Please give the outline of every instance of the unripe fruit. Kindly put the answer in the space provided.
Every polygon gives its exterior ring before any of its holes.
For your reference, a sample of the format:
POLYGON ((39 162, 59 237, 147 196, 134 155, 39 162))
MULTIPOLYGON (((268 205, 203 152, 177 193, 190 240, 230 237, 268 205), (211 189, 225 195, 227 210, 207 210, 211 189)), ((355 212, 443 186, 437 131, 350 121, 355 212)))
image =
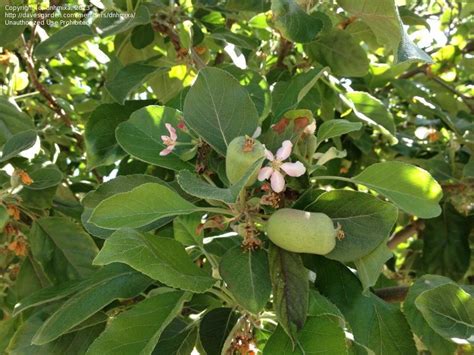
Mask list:
MULTIPOLYGON (((226 158, 226 172, 229 183, 234 184, 241 179, 254 163, 265 156, 265 148, 260 142, 253 138, 246 136, 234 138, 230 143, 227 149, 226 158)), ((255 173, 249 180, 246 186, 250 186, 256 181, 258 173, 258 169, 256 169, 255 173)))
POLYGON ((326 215, 322 213, 314 213, 293 209, 284 208, 276 211, 270 218, 267 225, 267 233, 270 240, 278 246, 289 251, 299 253, 306 253, 323 255, 327 254, 333 250, 336 244, 336 230, 331 219, 326 215))

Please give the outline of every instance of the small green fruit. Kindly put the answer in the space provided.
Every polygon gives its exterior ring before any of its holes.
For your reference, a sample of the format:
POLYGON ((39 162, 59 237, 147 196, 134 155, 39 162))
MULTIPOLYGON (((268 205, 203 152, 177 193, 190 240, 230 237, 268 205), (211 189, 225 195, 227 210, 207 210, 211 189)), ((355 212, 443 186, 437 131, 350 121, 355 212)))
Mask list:
MULTIPOLYGON (((227 149, 226 160, 226 172, 229 183, 234 184, 241 179, 252 165, 258 160, 264 157, 265 149, 261 143, 255 139, 247 136, 235 137, 230 143, 227 149)), ((246 186, 250 186, 256 181, 258 173, 258 168, 254 175, 249 180, 246 186)))
POLYGON ((332 251, 336 244, 336 230, 331 219, 326 215, 322 213, 313 213, 292 209, 280 209, 273 214, 268 221, 267 228, 267 233, 270 240, 278 246, 284 249, 292 252, 325 255, 332 251))

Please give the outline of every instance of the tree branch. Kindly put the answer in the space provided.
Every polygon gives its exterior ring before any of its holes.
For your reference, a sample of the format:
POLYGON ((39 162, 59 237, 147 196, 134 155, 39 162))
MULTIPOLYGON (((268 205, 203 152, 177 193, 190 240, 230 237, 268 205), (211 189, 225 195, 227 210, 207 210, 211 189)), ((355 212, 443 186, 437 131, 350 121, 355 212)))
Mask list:
POLYGON ((387 243, 388 248, 392 250, 396 248, 400 244, 406 241, 412 236, 416 234, 420 231, 424 229, 425 225, 424 220, 416 220, 402 229, 396 233, 392 235, 387 243))

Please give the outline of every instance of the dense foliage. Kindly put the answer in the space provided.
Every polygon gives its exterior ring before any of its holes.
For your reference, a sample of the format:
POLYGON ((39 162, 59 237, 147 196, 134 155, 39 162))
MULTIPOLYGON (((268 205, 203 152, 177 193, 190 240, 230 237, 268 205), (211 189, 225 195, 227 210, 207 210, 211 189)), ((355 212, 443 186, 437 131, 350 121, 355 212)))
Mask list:
POLYGON ((15 7, 24 1, 0 0, 0 16, 0 306, 0 351, 11 354, 190 354, 193 350, 203 354, 294 354, 315 353, 340 354, 449 354, 471 352, 474 341, 474 271, 472 219, 474 207, 474 80, 473 2, 465 0, 188 0, 96 0, 89 3, 53 1, 30 1, 38 10, 15 7), (7 25, 21 14, 29 14, 31 22, 7 25))

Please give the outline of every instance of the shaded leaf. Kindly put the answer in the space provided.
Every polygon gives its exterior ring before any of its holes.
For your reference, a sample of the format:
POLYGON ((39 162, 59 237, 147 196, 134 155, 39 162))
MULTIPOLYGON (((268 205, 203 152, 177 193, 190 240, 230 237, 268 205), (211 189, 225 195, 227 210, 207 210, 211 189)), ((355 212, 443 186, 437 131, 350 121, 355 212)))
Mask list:
POLYGON ((91 215, 89 222, 106 229, 119 229, 125 227, 135 228, 143 226, 165 217, 192 213, 201 209, 184 199, 168 187, 154 183, 145 183, 129 191, 116 194, 104 200, 97 205, 91 215))
POLYGON ((103 247, 93 262, 97 265, 105 265, 117 262, 126 264, 148 276, 165 284, 172 287, 195 292, 204 292, 214 284, 216 280, 207 274, 195 264, 194 264, 182 245, 174 239, 154 236, 149 234, 143 234, 131 229, 123 229, 115 232, 106 240, 103 247))
POLYGON ((33 339, 33 344, 40 345, 45 344, 57 338, 95 313, 114 300, 120 298, 130 298, 142 292, 150 283, 150 279, 125 265, 115 264, 97 271, 88 281, 83 289, 70 298, 56 311, 48 318, 35 335, 33 339))
MULTIPOLYGON (((166 168, 174 170, 188 169, 193 168, 191 164, 180 159, 180 155, 190 148, 188 146, 177 146, 168 156, 160 156, 160 152, 166 148, 161 137, 170 135, 165 126, 166 122, 170 124, 176 129, 182 118, 182 114, 178 111, 172 108, 161 106, 147 106, 135 112, 131 115, 130 119, 122 123, 117 127, 116 134, 117 141, 124 150, 131 155, 145 162, 166 168)), ((178 141, 181 143, 190 143, 190 136, 177 129, 178 141)))
POLYGON ((238 318, 237 314, 230 308, 218 308, 212 310, 205 314, 200 323, 199 331, 199 335, 202 346, 208 355, 220 355, 224 344, 227 337, 234 326, 238 318))
POLYGON ((367 292, 369 288, 375 285, 382 271, 384 264, 394 255, 387 246, 385 241, 381 241, 383 242, 373 250, 367 255, 361 258, 354 261, 356 267, 358 272, 358 276, 362 284, 364 293, 368 293, 367 292))
POLYGON ((451 204, 445 204, 442 214, 437 218, 425 221, 425 229, 420 232, 420 236, 423 240, 423 250, 422 259, 424 272, 445 275, 457 280, 462 278, 469 267, 470 261, 469 236, 471 231, 472 222, 470 219, 459 214, 451 204))
POLYGON ((23 151, 28 149, 32 147, 35 143, 37 139, 36 131, 32 130, 28 130, 16 134, 10 137, 2 148, 2 155, 0 159, 0 163, 6 161, 16 156, 23 151))
POLYGON ((422 218, 432 218, 437 216, 442 212, 439 203, 443 194, 440 185, 433 179, 429 173, 422 169, 412 165, 396 161, 390 161, 371 165, 364 170, 358 175, 353 178, 354 181, 378 192, 383 195, 400 208, 408 213, 416 215, 422 218))
POLYGON ((120 69, 114 77, 106 82, 105 87, 114 100, 118 103, 123 105, 126 99, 131 92, 139 88, 151 75, 156 74, 156 72, 164 70, 165 69, 142 63, 132 63, 120 69))
POLYGON ((317 131, 317 137, 319 144, 327 139, 338 137, 345 134, 362 129, 362 124, 357 122, 351 122, 347 120, 343 119, 333 119, 335 120, 330 120, 322 123, 319 127, 317 131))
POLYGON ((245 135, 251 136, 256 130, 259 120, 257 111, 247 92, 232 75, 222 69, 214 68, 205 68, 200 71, 196 80, 186 96, 184 107, 184 119, 187 125, 197 133, 221 154, 225 155, 228 145, 233 138, 245 135))
POLYGON ((387 303, 371 293, 367 297, 362 294, 362 287, 356 276, 344 265, 321 257, 313 256, 306 264, 317 274, 316 285, 320 292, 336 305, 341 311, 350 325, 356 342, 370 349, 376 354, 416 354, 416 348, 407 322, 398 306, 387 303))
POLYGON ((474 300, 471 295, 455 284, 448 283, 423 292, 416 298, 415 303, 416 306, 430 326, 439 334, 448 339, 460 339, 474 344, 474 300))
POLYGON ((124 105, 114 104, 102 104, 95 109, 86 123, 84 137, 87 155, 87 162, 90 169, 103 165, 109 165, 114 163, 125 156, 125 153, 118 144, 115 135, 115 128, 122 122, 128 119, 133 112, 154 102, 150 100, 144 100, 142 101, 126 101, 124 105))
POLYGON ((415 282, 410 288, 403 304, 403 311, 412 330, 428 349, 437 355, 452 355, 455 351, 457 346, 434 331, 418 309, 415 304, 415 301, 419 295, 426 291, 445 284, 454 284, 453 281, 445 277, 436 275, 424 275, 415 282))
POLYGON ((252 313, 256 314, 263 309, 269 299, 272 288, 269 271, 267 253, 261 249, 253 251, 243 251, 241 246, 236 246, 225 253, 222 257, 219 266, 219 273, 229 289, 239 304, 252 313))
POLYGON ((310 58, 325 66, 329 66, 334 74, 340 76, 360 77, 366 75, 369 69, 369 60, 365 51, 355 39, 347 31, 339 30, 334 30, 331 32, 319 36, 318 40, 305 46, 305 50, 310 58))
POLYGON ((297 1, 293 0, 272 0, 272 4, 271 8, 275 19, 275 26, 282 33, 284 37, 292 41, 297 42, 304 43, 312 41, 323 28, 323 23, 319 18, 307 14, 305 10, 302 9, 297 1))
POLYGON ((76 25, 70 24, 56 32, 50 37, 37 45, 34 51, 35 56, 40 59, 49 58, 54 56, 63 51, 71 48, 93 37, 94 33, 89 25, 76 25))
POLYGON ((344 190, 333 190, 319 195, 315 201, 305 207, 305 210, 312 212, 321 212, 326 214, 332 219, 334 223, 339 223, 345 236, 342 240, 337 241, 335 249, 325 256, 326 257, 344 262, 353 261, 362 258, 370 253, 389 237, 389 235, 398 217, 398 211, 392 204, 384 202, 379 199, 366 193, 344 190))
POLYGON ((182 189, 189 194, 200 198, 220 201, 231 204, 234 204, 237 200, 240 193, 252 176, 255 176, 256 171, 260 169, 263 159, 260 159, 252 164, 252 165, 242 178, 233 185, 228 188, 220 188, 205 182, 189 171, 184 170, 179 173, 177 180, 182 189))
POLYGON ((182 308, 184 303, 190 299, 189 294, 178 291, 169 291, 171 292, 160 293, 145 299, 126 311, 117 316, 113 321, 109 323, 105 330, 92 344, 88 349, 86 354, 115 354, 119 353, 128 354, 151 354, 166 326, 178 315, 182 308))
MULTIPOLYGON (((81 218, 82 223, 87 231, 96 237, 105 238, 112 234, 113 230, 98 227, 91 223, 89 223, 89 219, 95 207, 102 201, 109 197, 113 196, 118 193, 131 191, 130 190, 145 183, 154 183, 166 185, 166 183, 155 176, 134 174, 135 175, 119 176, 114 179, 102 184, 95 190, 90 192, 83 198, 82 203, 84 209, 81 218)), ((138 230, 147 231, 156 228, 167 223, 171 220, 171 217, 165 217, 142 227, 138 230)))
POLYGON ((269 250, 269 259, 270 273, 273 290, 273 306, 280 325, 291 339, 294 345, 297 338, 297 333, 303 328, 307 316, 309 297, 309 291, 308 272, 305 268, 299 254, 289 252, 271 244, 269 250))

